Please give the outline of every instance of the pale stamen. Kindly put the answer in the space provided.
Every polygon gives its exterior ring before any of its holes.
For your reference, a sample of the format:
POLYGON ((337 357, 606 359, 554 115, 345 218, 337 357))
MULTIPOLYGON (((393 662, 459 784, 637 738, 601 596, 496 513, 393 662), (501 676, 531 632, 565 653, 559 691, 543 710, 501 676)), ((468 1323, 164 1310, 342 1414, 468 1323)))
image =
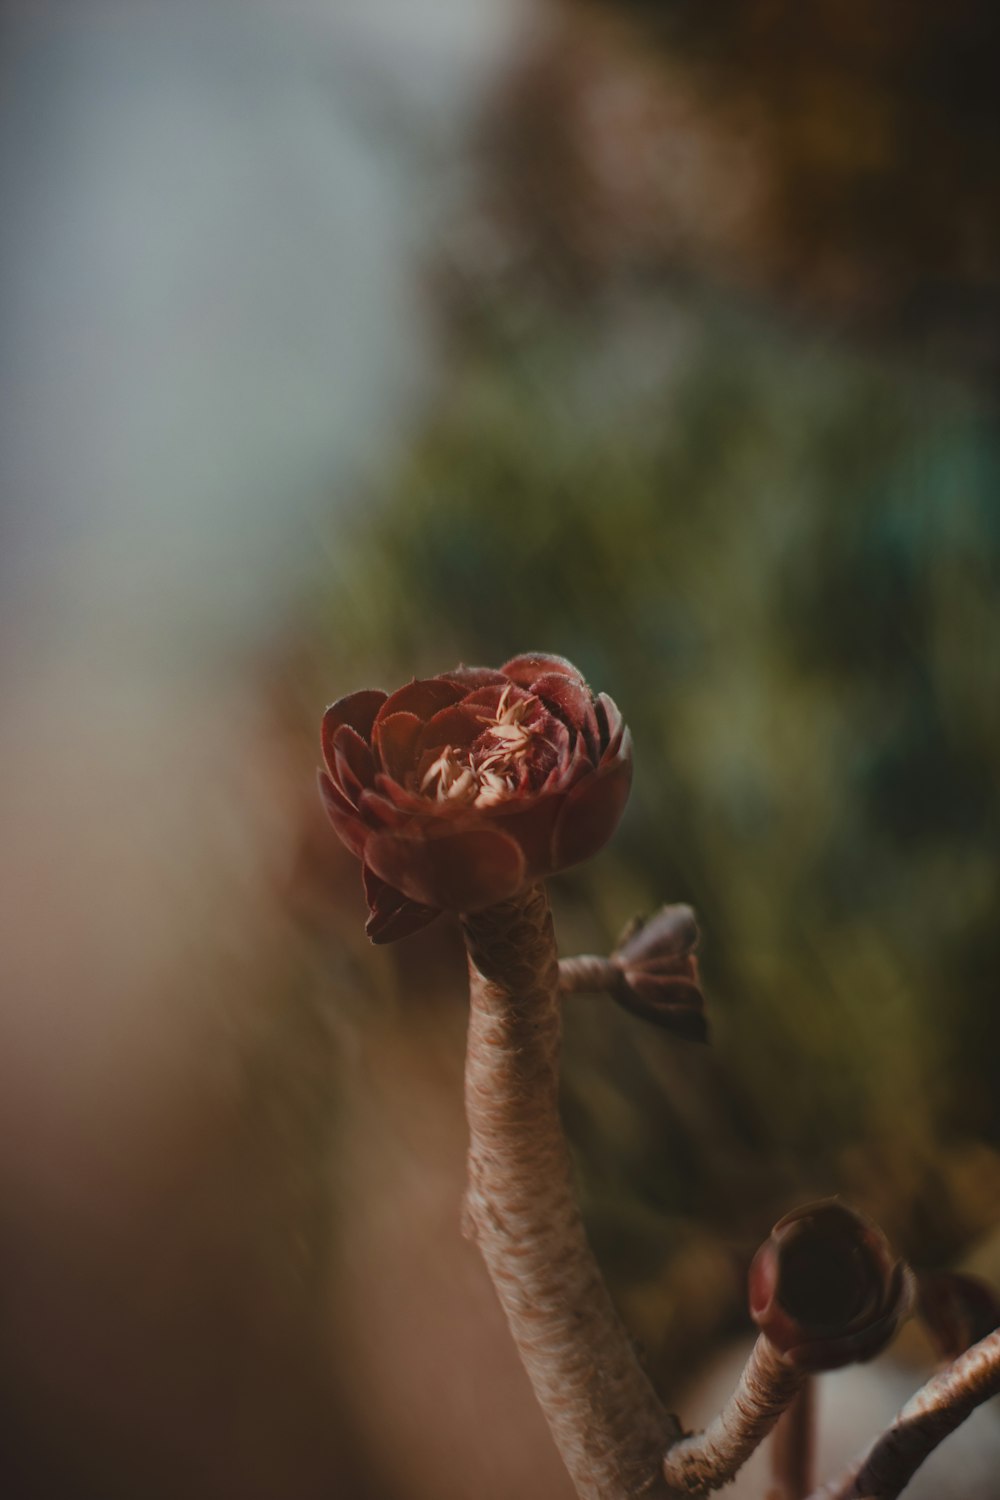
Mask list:
POLYGON ((476 752, 464 747, 445 746, 426 770, 420 782, 420 793, 433 795, 437 801, 461 801, 486 806, 505 800, 515 791, 517 784, 517 765, 539 734, 524 722, 536 706, 530 699, 511 699, 510 685, 503 690, 494 714, 479 716, 479 721, 487 726, 482 738, 490 742, 489 747, 476 752))
POLYGON ((447 745, 426 771, 420 783, 420 792, 427 793, 436 783, 435 794, 437 800, 472 800, 478 791, 479 783, 475 772, 469 764, 460 762, 453 747, 447 745))
POLYGON ((480 789, 475 799, 476 805, 493 805, 505 799, 513 789, 512 783, 502 776, 493 771, 480 769, 479 776, 480 789))

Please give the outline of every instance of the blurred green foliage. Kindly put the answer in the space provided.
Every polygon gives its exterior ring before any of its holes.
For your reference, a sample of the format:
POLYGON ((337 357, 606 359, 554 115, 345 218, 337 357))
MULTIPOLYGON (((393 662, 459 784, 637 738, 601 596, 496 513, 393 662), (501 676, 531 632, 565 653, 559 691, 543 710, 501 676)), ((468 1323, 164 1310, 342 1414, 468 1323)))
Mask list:
MULTIPOLYGON (((846 1189, 882 1216, 916 1255, 948 1255, 998 1214, 981 1187, 1000 1139, 998 862, 1000 730, 1000 441, 991 409, 963 386, 799 336, 740 309, 645 292, 580 317, 502 303, 468 316, 445 397, 393 484, 331 561, 334 581, 323 603, 326 636, 357 650, 357 685, 433 672, 459 659, 496 663, 525 648, 561 651, 618 700, 636 736, 636 785, 623 828, 602 860, 562 881, 564 941, 596 945, 635 909, 686 898, 699 909, 714 1047, 708 1054, 667 1040, 597 1002, 581 1002, 568 1027, 567 1108, 598 1236, 605 1198, 621 1245, 623 1202, 755 1231, 795 1193, 846 1189)), ((622 1250, 635 1263, 641 1231, 622 1250)))

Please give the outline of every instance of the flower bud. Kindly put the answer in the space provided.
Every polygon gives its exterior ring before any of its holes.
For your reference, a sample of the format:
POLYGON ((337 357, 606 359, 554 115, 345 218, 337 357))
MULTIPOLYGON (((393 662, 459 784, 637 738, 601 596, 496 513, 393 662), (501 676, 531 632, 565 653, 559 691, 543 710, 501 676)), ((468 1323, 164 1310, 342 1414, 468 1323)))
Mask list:
POLYGON ((791 1364, 804 1371, 828 1370, 870 1359, 887 1347, 912 1305, 912 1275, 902 1261, 895 1259, 880 1228, 834 1198, 799 1208, 782 1218, 754 1257, 749 1274, 750 1313, 758 1327, 791 1364))
POLYGON ((951 1361, 1000 1326, 1000 1296, 989 1283, 973 1275, 950 1271, 920 1272, 917 1277, 917 1311, 943 1360, 951 1361))
POLYGON ((698 941, 698 931, 694 912, 688 905, 678 904, 663 907, 649 919, 631 924, 611 956, 611 961, 620 972, 621 982, 612 992, 616 1000, 626 1009, 687 1039, 707 1041, 708 1031, 694 950, 698 941))

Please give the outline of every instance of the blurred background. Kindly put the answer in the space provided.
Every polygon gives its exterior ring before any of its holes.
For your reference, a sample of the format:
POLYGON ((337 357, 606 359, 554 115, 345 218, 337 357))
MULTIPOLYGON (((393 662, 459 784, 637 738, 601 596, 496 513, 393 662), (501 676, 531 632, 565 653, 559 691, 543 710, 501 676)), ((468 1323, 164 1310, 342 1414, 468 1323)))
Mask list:
MULTIPOLYGON (((747 1336, 741 1281, 747 1258, 778 1215, 801 1200, 840 1191, 875 1217, 914 1264, 973 1266, 1000 1283, 1000 593, 1000 272, 995 6, 767 0, 9 0, 0 13, 0 741, 0 911, 0 1480, 5 1496, 146 1500, 571 1500, 475 1251, 461 1239, 463 963, 455 926, 444 921, 386 951, 367 947, 357 866, 322 820, 313 785, 321 709, 344 692, 537 648, 566 654, 620 704, 636 735, 636 790, 619 835, 596 863, 552 883, 562 950, 607 950, 630 915, 676 899, 698 908, 712 1047, 678 1043, 595 997, 574 999, 565 1030, 564 1109, 594 1245, 657 1382, 689 1423, 711 1415, 747 1336)), ((823 1461, 854 1452, 927 1372, 930 1355, 913 1334, 876 1365, 824 1384, 823 1461)), ((927 1495, 995 1495, 1000 1423, 989 1410, 927 1470, 927 1495)))

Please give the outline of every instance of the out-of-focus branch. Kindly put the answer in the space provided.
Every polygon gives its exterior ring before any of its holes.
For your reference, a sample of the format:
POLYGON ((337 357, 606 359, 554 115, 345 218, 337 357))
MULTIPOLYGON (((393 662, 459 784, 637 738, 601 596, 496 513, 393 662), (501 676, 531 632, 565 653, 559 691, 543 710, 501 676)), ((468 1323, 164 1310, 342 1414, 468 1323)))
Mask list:
POLYGON ((670 1485, 686 1494, 700 1497, 727 1484, 771 1430, 802 1386, 806 1376, 785 1359, 766 1336, 759 1335, 736 1388, 723 1410, 704 1431, 681 1440, 668 1451, 664 1461, 664 1473, 670 1485))
POLYGON ((1000 1330, 996 1330, 960 1356, 949 1367, 934 1377, 903 1407, 888 1430, 878 1438, 866 1455, 838 1480, 815 1491, 810 1500, 896 1500, 929 1454, 981 1404, 1000 1391, 1000 1330))
POLYGON ((815 1439, 815 1382, 810 1378, 806 1378, 776 1425, 771 1443, 771 1466, 774 1483, 767 1500, 804 1500, 813 1486, 813 1470, 815 1439))

